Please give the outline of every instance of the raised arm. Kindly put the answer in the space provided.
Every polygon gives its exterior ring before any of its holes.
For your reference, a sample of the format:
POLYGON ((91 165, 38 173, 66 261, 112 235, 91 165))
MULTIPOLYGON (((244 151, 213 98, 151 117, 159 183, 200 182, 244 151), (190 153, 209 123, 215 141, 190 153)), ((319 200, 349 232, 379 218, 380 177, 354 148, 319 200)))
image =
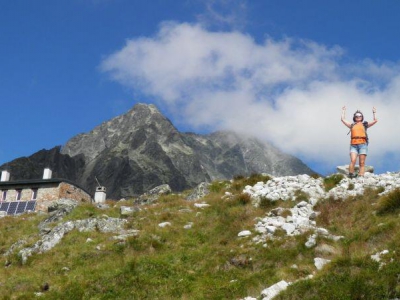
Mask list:
POLYGON ((376 109, 374 106, 372 110, 373 114, 373 121, 369 122, 368 123, 368 127, 370 127, 377 123, 378 121, 376 117, 376 109))
POLYGON ((346 120, 345 121, 346 106, 343 106, 342 109, 341 120, 343 124, 349 128, 351 128, 351 123, 346 120))

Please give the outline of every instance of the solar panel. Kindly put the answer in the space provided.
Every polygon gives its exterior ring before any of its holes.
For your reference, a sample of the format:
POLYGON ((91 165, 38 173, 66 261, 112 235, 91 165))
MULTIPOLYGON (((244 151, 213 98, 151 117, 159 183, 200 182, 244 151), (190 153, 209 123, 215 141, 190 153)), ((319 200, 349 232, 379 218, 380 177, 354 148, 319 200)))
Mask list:
POLYGON ((25 212, 27 204, 27 201, 21 201, 16 203, 18 203, 18 204, 17 208, 15 212, 15 214, 20 214, 24 212, 25 212))
POLYGON ((0 209, 0 211, 6 211, 6 212, 8 211, 9 203, 10 202, 1 202, 0 209))
POLYGON ((22 201, 4 202, 0 202, 0 211, 4 211, 7 212, 7 215, 11 215, 20 214, 29 211, 35 211, 36 201, 37 200, 33 200, 29 201, 22 201))
POLYGON ((37 200, 30 200, 32 201, 27 201, 26 211, 35 211, 36 201, 37 200))
POLYGON ((8 215, 12 215, 15 214, 16 210, 17 210, 18 202, 10 202, 10 203, 7 213, 8 215))

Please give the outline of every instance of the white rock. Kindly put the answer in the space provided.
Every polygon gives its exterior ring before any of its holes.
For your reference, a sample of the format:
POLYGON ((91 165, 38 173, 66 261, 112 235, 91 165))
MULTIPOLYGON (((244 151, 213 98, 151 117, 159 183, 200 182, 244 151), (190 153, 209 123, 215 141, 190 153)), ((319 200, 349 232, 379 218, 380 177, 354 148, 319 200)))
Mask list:
POLYGON ((280 216, 276 217, 274 217, 262 219, 265 220, 264 223, 277 227, 279 227, 283 226, 284 223, 285 225, 286 219, 280 216))
POLYGON ((163 222, 157 225, 162 228, 163 228, 167 226, 171 226, 171 223, 169 222, 163 222))
POLYGON ((330 262, 330 260, 322 258, 316 257, 318 258, 314 258, 314 264, 317 269, 320 270, 322 269, 324 265, 330 262))
POLYGON ((252 234, 251 231, 247 230, 243 230, 245 231, 241 231, 238 235, 238 237, 246 237, 251 235, 252 234))
POLYGON ((198 208, 202 208, 210 206, 209 204, 203 203, 195 203, 194 206, 198 208))
POLYGON ((265 227, 268 232, 272 234, 274 234, 276 230, 276 227, 274 226, 269 226, 271 225, 265 227))
POLYGON ((284 229, 288 235, 292 234, 295 230, 296 229, 295 225, 294 225, 291 223, 285 223, 282 225, 282 229, 284 229))
POLYGON ((306 243, 305 242, 305 246, 308 248, 311 248, 315 246, 316 246, 316 237, 318 237, 314 234, 310 236, 309 237, 306 243))
POLYGON ((329 231, 327 229, 320 227, 316 229, 316 231, 317 233, 325 236, 329 235, 329 231))
POLYGON ((120 209, 120 214, 123 215, 131 215, 140 210, 138 209, 140 208, 125 206, 121 206, 120 209))
POLYGON ((185 225, 184 224, 184 229, 191 229, 193 224, 191 221, 190 223, 189 223, 185 225))
POLYGON ((261 294, 263 298, 261 299, 265 300, 269 300, 272 299, 282 291, 286 289, 287 288, 289 284, 285 281, 283 280, 273 285, 268 288, 264 289, 261 294))
POLYGON ((310 224, 310 222, 308 218, 299 216, 299 217, 294 218, 293 221, 293 222, 296 226, 297 227, 308 227, 310 224))
POLYGON ((389 251, 388 250, 384 250, 380 252, 379 252, 374 255, 371 255, 371 259, 377 262, 380 262, 381 260, 381 255, 384 255, 389 253, 389 251))
POLYGON ((255 231, 259 233, 263 233, 267 232, 267 228, 266 228, 263 226, 259 226, 255 228, 255 231))
POLYGON ((304 207, 308 205, 309 204, 305 201, 302 201, 296 205, 298 208, 304 207))

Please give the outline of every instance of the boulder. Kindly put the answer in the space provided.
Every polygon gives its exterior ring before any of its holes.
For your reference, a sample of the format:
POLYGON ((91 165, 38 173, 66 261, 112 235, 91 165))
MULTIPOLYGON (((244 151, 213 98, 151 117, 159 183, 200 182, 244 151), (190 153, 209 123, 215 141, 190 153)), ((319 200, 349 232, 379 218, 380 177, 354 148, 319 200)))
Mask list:
POLYGON ((41 222, 38 226, 41 231, 46 231, 46 227, 47 228, 49 223, 56 222, 62 220, 64 216, 65 216, 72 212, 72 211, 78 204, 78 202, 74 200, 62 198, 55 201, 50 205, 48 207, 49 216, 41 222))
POLYGON ((186 197, 186 200, 191 201, 199 200, 200 199, 204 197, 210 193, 209 189, 210 183, 205 182, 201 182, 196 188, 194 188, 191 194, 186 197))
POLYGON ((268 288, 264 289, 261 294, 262 294, 262 299, 264 300, 268 300, 272 299, 282 291, 286 289, 288 286, 290 284, 283 280, 273 285, 268 288))
POLYGON ((68 211, 72 211, 78 204, 78 202, 74 200, 70 199, 62 198, 55 201, 51 204, 48 207, 48 212, 51 213, 51 212, 59 210, 64 209, 68 211))
POLYGON ((247 230, 246 230, 239 232, 238 237, 246 237, 251 235, 252 234, 251 231, 247 230))
POLYGON ((210 205, 206 203, 195 203, 194 206, 198 208, 200 208, 209 207, 210 205))
POLYGON ((148 192, 140 196, 135 202, 141 204, 146 204, 154 202, 158 200, 161 195, 166 195, 171 193, 172 191, 169 185, 168 184, 164 184, 154 188, 148 192))
POLYGON ((120 209, 120 214, 124 216, 132 215, 134 213, 141 210, 139 209, 141 208, 135 207, 125 206, 121 206, 120 209))
POLYGON ((163 223, 159 223, 158 226, 162 228, 164 228, 168 226, 171 226, 171 223, 169 222, 161 222, 163 223))
POLYGON ((314 258, 314 264, 317 269, 320 270, 322 269, 324 265, 330 262, 330 260, 322 258, 316 257, 318 258, 314 258))

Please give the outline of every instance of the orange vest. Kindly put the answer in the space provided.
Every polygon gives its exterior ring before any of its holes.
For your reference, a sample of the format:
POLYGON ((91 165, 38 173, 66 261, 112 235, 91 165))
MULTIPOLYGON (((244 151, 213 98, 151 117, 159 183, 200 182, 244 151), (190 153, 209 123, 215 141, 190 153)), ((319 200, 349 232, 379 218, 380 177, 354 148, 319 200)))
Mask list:
POLYGON ((366 131, 364 126, 362 122, 361 122, 354 124, 351 129, 351 144, 354 145, 366 143, 366 139, 367 139, 366 135, 366 131))

